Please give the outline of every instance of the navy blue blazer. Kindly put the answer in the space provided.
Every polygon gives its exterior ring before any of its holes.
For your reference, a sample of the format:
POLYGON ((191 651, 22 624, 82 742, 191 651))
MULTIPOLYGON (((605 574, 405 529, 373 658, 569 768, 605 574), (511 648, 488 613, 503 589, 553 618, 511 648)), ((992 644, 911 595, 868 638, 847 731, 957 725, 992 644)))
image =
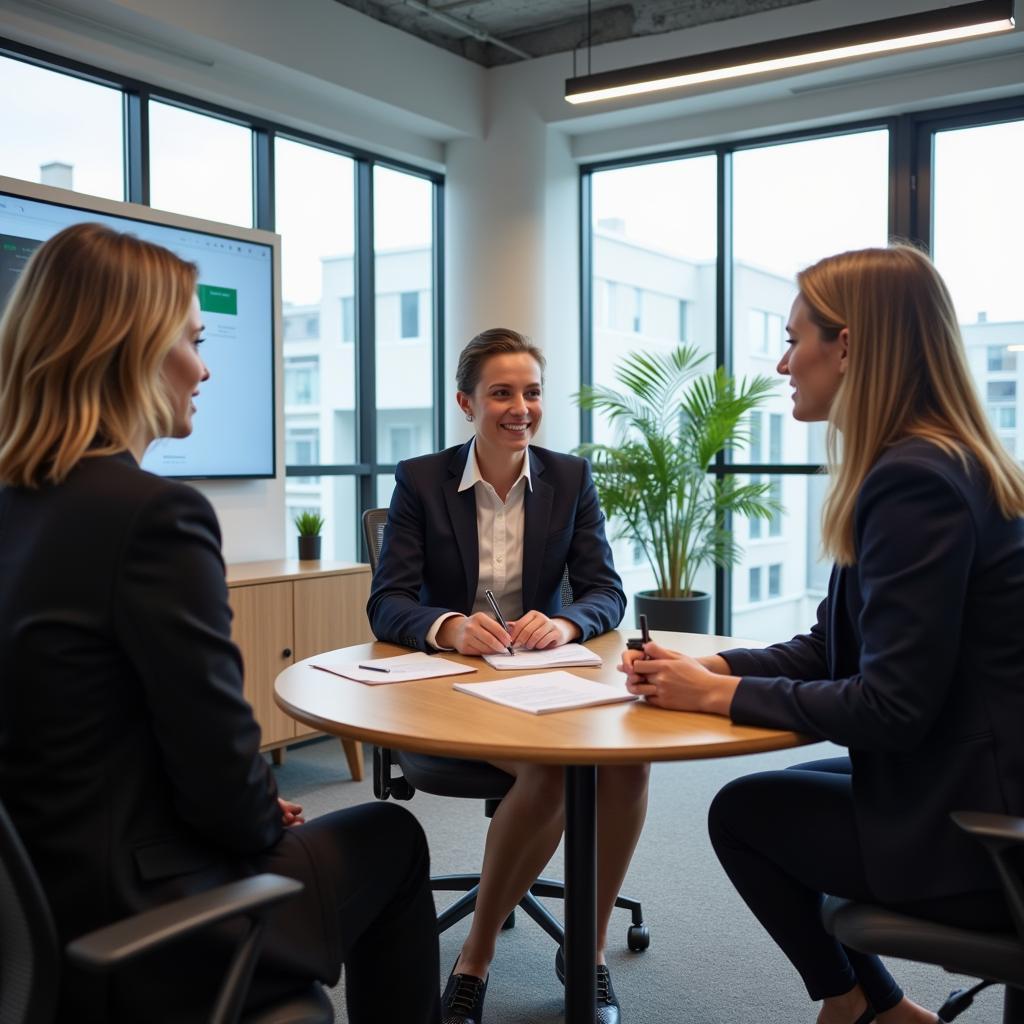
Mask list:
MULTIPOLYGON (((430 651, 425 638, 434 621, 445 612, 471 613, 478 585, 479 565, 475 488, 458 491, 470 449, 467 444, 399 463, 380 555, 366 611, 376 638, 430 651)), ((605 534, 604 517, 586 460, 532 446, 528 448, 533 489, 527 488, 524 501, 525 528, 522 573, 522 608, 568 619, 579 626, 583 641, 619 625, 627 602, 605 534), (567 565, 574 596, 572 606, 561 607, 560 582, 567 565)))
POLYGON ((958 808, 1024 815, 1024 519, 1005 520, 990 495, 988 484, 973 459, 967 470, 958 458, 921 439, 907 439, 885 452, 864 480, 855 508, 856 564, 835 569, 811 632, 760 651, 725 651, 722 656, 742 679, 731 706, 731 718, 738 723, 790 729, 849 747, 853 771, 853 797, 868 881, 880 901, 922 900, 998 886, 982 846, 952 825, 948 814, 958 808))

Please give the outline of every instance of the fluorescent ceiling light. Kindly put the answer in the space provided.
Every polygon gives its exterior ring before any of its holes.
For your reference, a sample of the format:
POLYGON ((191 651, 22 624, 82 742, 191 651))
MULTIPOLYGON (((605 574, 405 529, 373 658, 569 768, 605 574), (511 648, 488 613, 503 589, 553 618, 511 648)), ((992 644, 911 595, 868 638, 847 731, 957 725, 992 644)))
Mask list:
POLYGON ((566 101, 577 104, 642 94, 701 83, 746 77, 775 71, 814 66, 835 61, 933 45, 1011 30, 1014 26, 1013 0, 981 0, 949 7, 692 56, 568 79, 565 88, 566 101))

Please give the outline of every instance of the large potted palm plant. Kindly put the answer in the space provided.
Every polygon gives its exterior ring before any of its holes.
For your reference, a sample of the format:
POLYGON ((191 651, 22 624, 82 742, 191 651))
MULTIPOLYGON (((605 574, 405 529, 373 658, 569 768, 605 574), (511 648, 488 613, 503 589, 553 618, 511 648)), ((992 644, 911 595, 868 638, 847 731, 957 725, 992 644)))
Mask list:
POLYGON ((710 595, 693 589, 698 570, 708 565, 735 566, 742 552, 729 526, 729 514, 768 519, 781 508, 770 496, 768 483, 741 483, 734 474, 717 475, 708 472, 719 452, 740 450, 749 440, 749 415, 774 389, 774 380, 764 376, 738 381, 721 368, 701 373, 704 356, 693 346, 684 345, 664 354, 631 353, 619 363, 614 374, 622 389, 585 385, 574 398, 581 407, 602 413, 619 432, 617 444, 583 444, 577 452, 590 459, 596 488, 605 513, 613 525, 615 539, 628 539, 642 549, 654 573, 657 588, 633 595, 636 614, 646 613, 651 628, 707 633, 710 615, 710 595))

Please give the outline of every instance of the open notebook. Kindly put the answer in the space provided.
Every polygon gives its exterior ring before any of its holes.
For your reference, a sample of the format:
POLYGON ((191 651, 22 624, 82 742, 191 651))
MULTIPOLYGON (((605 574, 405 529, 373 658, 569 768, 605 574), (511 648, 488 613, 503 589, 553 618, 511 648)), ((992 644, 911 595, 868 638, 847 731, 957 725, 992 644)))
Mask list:
POLYGON ((604 704, 632 701, 638 699, 622 687, 589 680, 564 671, 556 671, 477 683, 453 683, 455 690, 534 714, 540 714, 604 704))
POLYGON ((543 668, 586 667, 594 667, 602 665, 602 659, 596 654, 580 644, 571 643, 562 646, 544 650, 524 650, 516 649, 515 655, 503 654, 488 654, 483 656, 485 661, 494 669, 507 670, 526 671, 543 668))

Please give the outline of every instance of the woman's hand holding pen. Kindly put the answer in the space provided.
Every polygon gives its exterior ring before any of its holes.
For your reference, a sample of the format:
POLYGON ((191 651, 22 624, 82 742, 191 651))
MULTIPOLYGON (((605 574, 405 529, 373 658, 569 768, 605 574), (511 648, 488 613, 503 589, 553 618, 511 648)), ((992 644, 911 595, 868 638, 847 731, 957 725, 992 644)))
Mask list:
POLYGON ((437 635, 437 643, 443 648, 453 649, 462 655, 475 655, 507 653, 507 647, 513 643, 512 638, 498 622, 487 613, 477 612, 467 616, 453 616, 442 623, 437 635))
POLYGON ((643 697, 652 705, 673 710, 706 712, 727 715, 740 678, 719 671, 725 661, 716 655, 700 660, 664 647, 654 642, 648 642, 641 651, 625 650, 619 669, 627 675, 626 686, 628 691, 643 697))
POLYGON ((575 623, 560 617, 550 618, 538 611, 533 610, 526 613, 520 618, 509 623, 512 644, 521 648, 540 650, 559 646, 578 640, 582 633, 575 623))

